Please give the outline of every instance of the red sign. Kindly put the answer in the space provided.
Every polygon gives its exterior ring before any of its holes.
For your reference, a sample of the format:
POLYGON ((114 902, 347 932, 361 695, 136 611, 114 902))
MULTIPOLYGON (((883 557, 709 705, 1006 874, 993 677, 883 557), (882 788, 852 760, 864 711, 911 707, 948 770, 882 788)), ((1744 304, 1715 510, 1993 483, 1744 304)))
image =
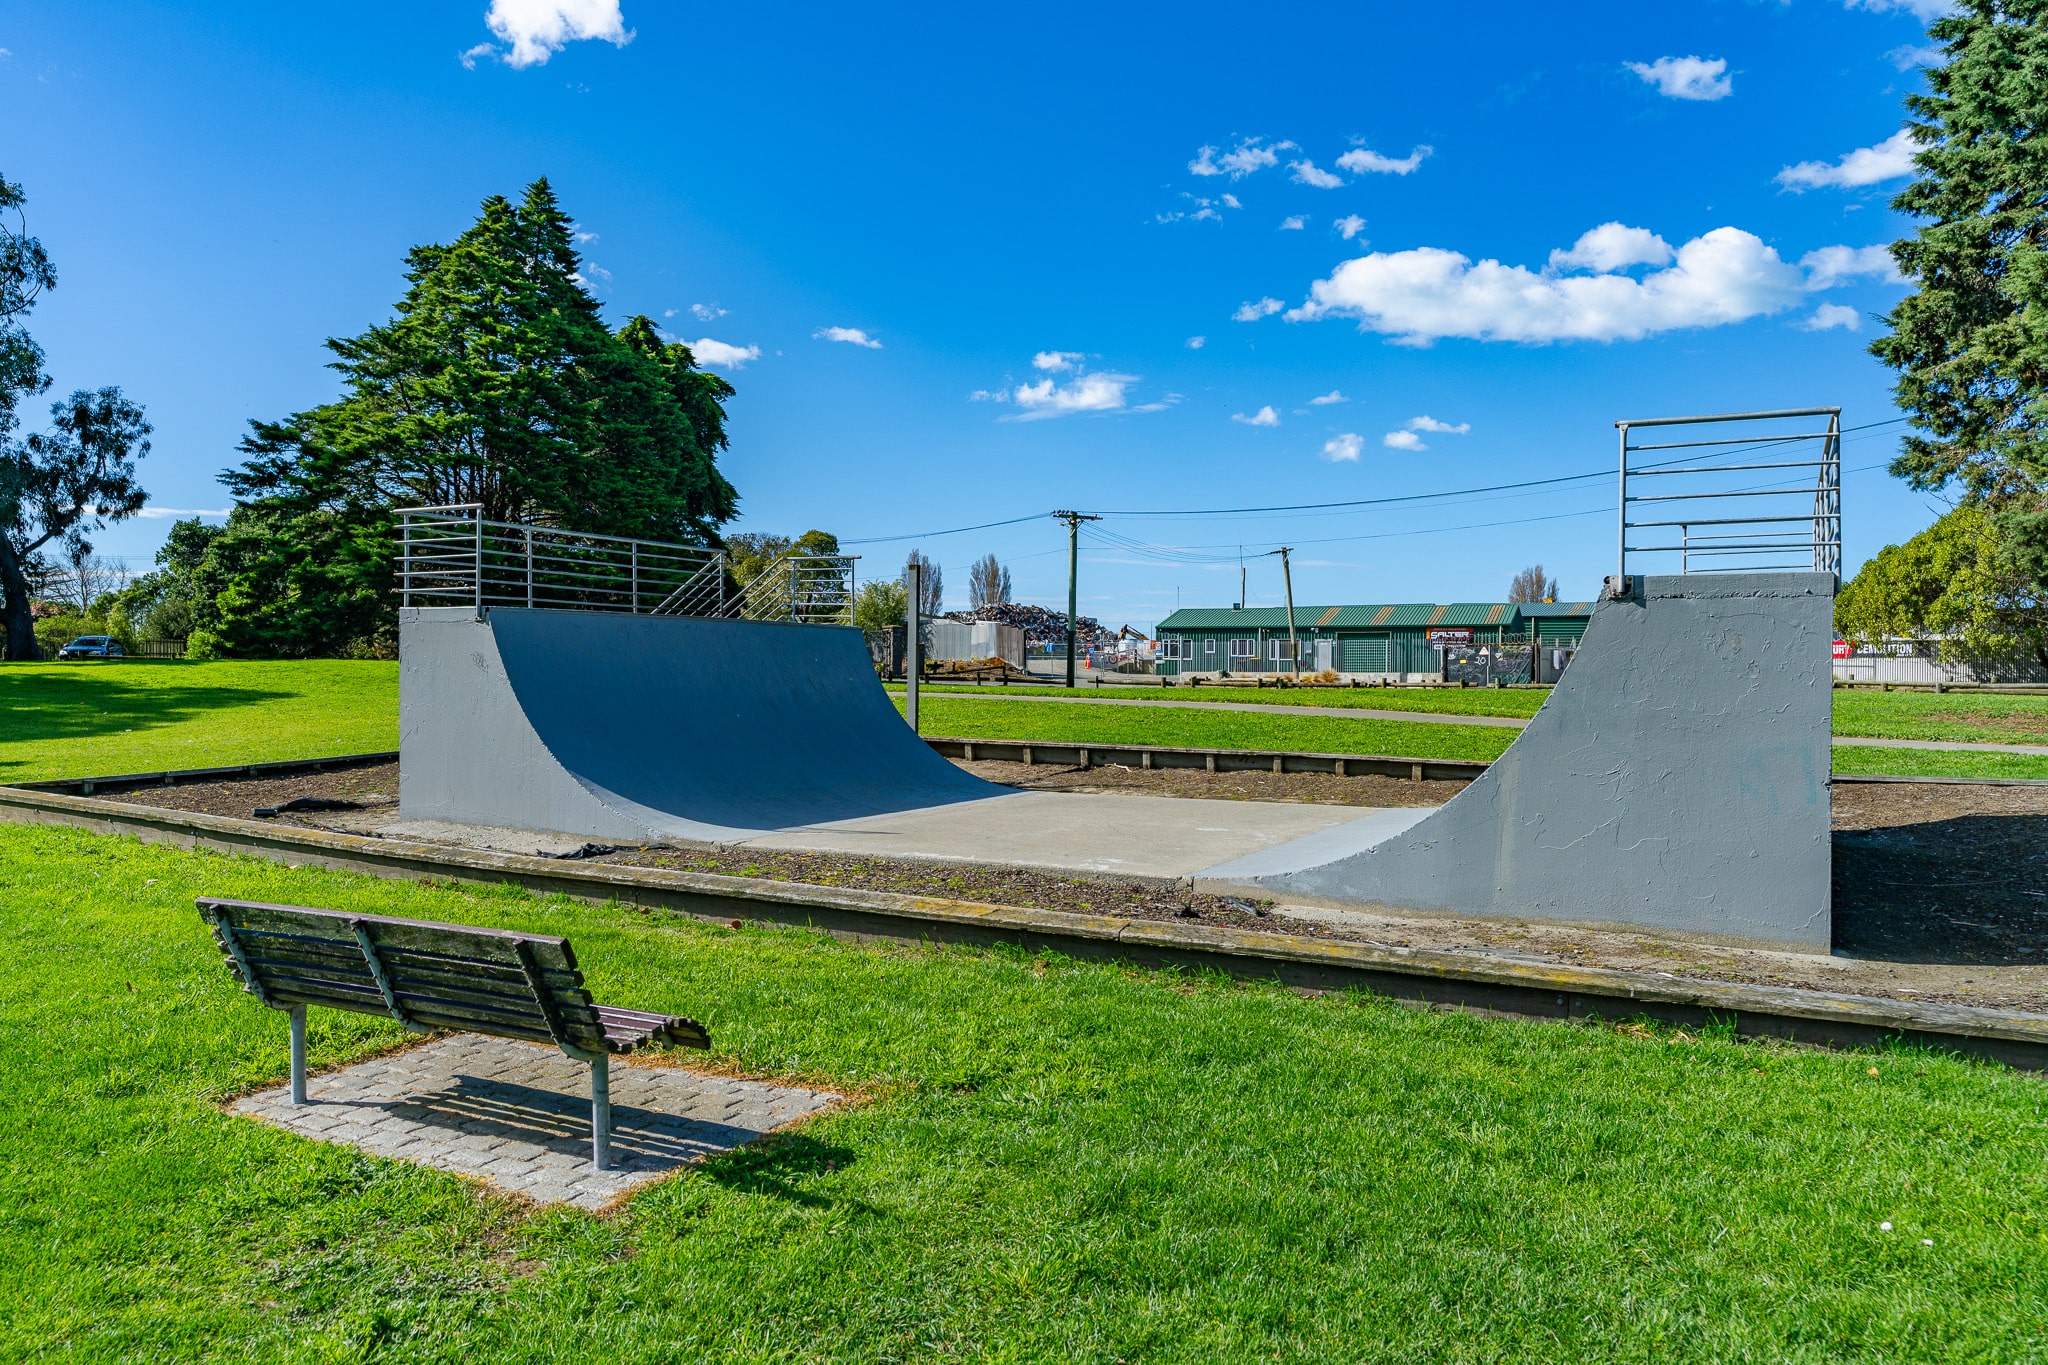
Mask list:
POLYGON ((1431 628, 1426 631, 1426 637, 1429 642, 1435 644, 1468 644, 1472 642, 1474 632, 1469 628, 1431 628))
POLYGON ((1853 647, 1845 640, 1838 639, 1833 642, 1832 655, 1834 659, 1847 659, 1853 656, 1853 647))

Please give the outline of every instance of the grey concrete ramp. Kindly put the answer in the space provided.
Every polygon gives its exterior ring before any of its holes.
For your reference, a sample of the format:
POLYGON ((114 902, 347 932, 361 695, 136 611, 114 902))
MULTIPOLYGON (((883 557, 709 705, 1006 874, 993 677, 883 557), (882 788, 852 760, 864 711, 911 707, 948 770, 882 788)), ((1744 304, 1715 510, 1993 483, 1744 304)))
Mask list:
POLYGON ((401 811, 405 818, 543 830, 619 842, 671 838, 723 841, 788 828, 1015 796, 961 771, 911 734, 878 682, 860 632, 849 628, 585 611, 492 608, 482 620, 465 608, 415 608, 401 612, 401 811))
POLYGON ((1830 757, 1833 576, 1822 572, 1637 577, 1632 594, 1598 604, 1574 662, 1543 707, 1498 761, 1448 803, 1431 813, 1385 812, 1208 868, 1197 886, 1241 886, 1312 904, 1369 905, 1464 915, 1606 923, 1823 950, 1830 946, 1830 757))

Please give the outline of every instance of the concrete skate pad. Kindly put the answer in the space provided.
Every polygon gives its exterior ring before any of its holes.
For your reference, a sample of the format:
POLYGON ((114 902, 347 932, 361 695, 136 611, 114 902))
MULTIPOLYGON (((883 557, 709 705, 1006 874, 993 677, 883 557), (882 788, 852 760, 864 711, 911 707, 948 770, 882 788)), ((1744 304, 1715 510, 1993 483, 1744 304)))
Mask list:
POLYGON ((481 618, 466 608, 413 608, 401 612, 401 812, 404 818, 547 831, 611 842, 646 842, 669 838, 722 842, 781 829, 1010 797, 1014 793, 972 777, 932 751, 909 730, 880 686, 860 632, 849 628, 609 612, 492 608, 481 618))
POLYGON ((1832 575, 1820 572, 1638 577, 1630 594, 1598 604, 1574 661, 1544 705, 1502 757, 1447 804, 1410 822, 1391 811, 1213 866, 1195 880, 1202 889, 1241 887, 1313 905, 1361 905, 1472 916, 1613 924, 1825 951, 1830 944, 1830 818, 1832 575))

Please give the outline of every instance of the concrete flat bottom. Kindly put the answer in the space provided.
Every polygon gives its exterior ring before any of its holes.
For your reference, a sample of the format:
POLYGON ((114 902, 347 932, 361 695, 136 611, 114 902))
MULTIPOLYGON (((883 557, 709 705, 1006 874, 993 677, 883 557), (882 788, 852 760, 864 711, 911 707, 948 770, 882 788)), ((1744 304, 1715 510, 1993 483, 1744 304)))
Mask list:
POLYGON ((832 1106, 836 1094, 615 1059, 610 1071, 613 1169, 600 1172, 592 1168, 589 1068, 552 1048, 516 1041, 459 1034, 309 1078, 307 1105, 290 1105, 288 1086, 256 1092, 233 1102, 231 1110, 312 1138, 487 1181, 502 1189, 543 1203, 566 1202, 592 1211, 687 1164, 722 1153, 832 1106))
POLYGON ((1026 791, 993 799, 796 828, 734 841, 734 846, 960 861, 1166 879, 1183 879, 1210 867, 1371 815, 1371 808, 1105 794, 1026 791))

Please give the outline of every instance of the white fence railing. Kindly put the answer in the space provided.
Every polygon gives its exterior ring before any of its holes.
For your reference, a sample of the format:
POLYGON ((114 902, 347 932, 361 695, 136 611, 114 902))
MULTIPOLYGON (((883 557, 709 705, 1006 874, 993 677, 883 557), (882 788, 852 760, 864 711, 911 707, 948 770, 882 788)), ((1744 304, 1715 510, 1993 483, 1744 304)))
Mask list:
POLYGON ((527 607, 631 612, 636 614, 723 617, 816 624, 852 624, 855 557, 784 555, 743 585, 736 580, 729 557, 722 550, 489 520, 477 504, 399 509, 397 513, 399 545, 398 585, 402 606, 527 607))

